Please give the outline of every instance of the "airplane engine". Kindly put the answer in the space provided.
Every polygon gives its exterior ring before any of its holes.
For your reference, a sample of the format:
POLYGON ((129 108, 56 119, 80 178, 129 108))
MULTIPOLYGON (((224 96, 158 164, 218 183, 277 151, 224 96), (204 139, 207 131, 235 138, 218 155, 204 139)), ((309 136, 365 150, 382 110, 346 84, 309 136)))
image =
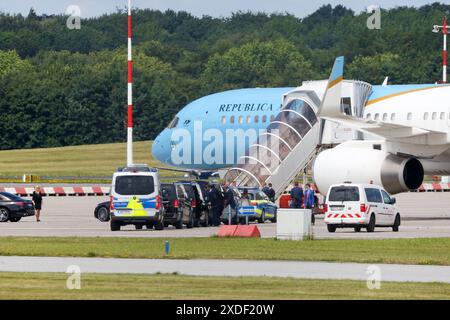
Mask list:
POLYGON ((313 173, 315 182, 319 190, 322 194, 326 194, 331 184, 347 182, 358 183, 370 183, 371 181, 375 184, 383 186, 389 193, 394 194, 416 189, 422 184, 424 176, 424 170, 420 161, 415 158, 405 158, 390 154, 380 150, 365 148, 345 147, 341 146, 321 152, 317 157, 313 166, 313 173))

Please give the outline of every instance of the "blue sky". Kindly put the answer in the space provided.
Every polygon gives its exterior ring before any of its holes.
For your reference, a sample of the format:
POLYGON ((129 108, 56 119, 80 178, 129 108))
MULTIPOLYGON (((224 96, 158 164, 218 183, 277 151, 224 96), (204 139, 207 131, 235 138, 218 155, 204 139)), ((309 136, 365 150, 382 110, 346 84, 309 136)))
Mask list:
MULTIPOLYGON (((316 1, 306 0, 223 0, 219 1, 215 0, 133 0, 133 6, 140 8, 149 8, 162 10, 171 9, 177 11, 182 10, 190 12, 196 16, 209 15, 216 17, 225 17, 236 11, 261 11, 269 13, 278 12, 288 12, 299 17, 303 17, 313 12, 323 4, 329 3, 333 5, 340 4, 353 9, 357 12, 364 10, 368 5, 378 5, 384 8, 391 8, 404 5, 413 6, 420 6, 425 4, 429 4, 436 1, 422 0, 331 0, 326 1, 320 0, 316 1)), ((66 9, 69 5, 78 5, 81 9, 82 17, 88 17, 97 16, 106 13, 114 12, 117 7, 125 8, 127 0, 22 0, 16 1, 4 0, 0 0, 0 11, 11 13, 21 13, 25 15, 29 12, 30 7, 34 7, 38 14, 55 14, 64 13, 66 9)), ((440 1, 446 3, 450 3, 450 1, 440 1)))

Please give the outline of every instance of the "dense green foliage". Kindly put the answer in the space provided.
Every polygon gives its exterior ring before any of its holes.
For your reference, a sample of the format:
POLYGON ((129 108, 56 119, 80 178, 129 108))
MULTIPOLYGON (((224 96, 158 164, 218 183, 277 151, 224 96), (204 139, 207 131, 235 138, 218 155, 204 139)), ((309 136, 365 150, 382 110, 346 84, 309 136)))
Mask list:
MULTIPOLYGON (((136 126, 135 132, 137 140, 152 139, 166 125, 177 111, 190 101, 206 94, 233 88, 256 87, 297 86, 304 80, 326 78, 336 55, 345 55, 347 60, 346 76, 380 84, 388 74, 392 83, 416 83, 433 82, 440 79, 442 37, 431 33, 432 26, 441 22, 443 15, 450 10, 450 6, 436 3, 418 8, 401 7, 382 12, 381 30, 370 30, 366 28, 367 13, 356 14, 342 6, 324 6, 306 18, 301 19, 288 14, 265 14, 237 13, 228 18, 195 17, 185 12, 139 10, 134 13, 135 108, 136 126)), ((5 149, 56 146, 124 141, 126 134, 125 127, 126 99, 126 13, 122 12, 82 21, 81 30, 68 30, 65 16, 38 16, 31 10, 28 16, 0 14, 0 131, 0 148, 5 149)))

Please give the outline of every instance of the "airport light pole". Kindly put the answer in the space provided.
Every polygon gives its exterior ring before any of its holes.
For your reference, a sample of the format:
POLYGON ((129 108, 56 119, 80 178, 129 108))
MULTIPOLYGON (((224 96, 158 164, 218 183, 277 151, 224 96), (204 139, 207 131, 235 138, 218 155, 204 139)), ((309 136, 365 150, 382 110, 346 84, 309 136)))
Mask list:
POLYGON ((128 84, 127 89, 128 93, 127 122, 127 166, 131 166, 133 163, 133 98, 132 96, 133 92, 132 88, 133 74, 132 51, 132 21, 131 0, 128 0, 128 84))
POLYGON ((436 25, 435 24, 432 31, 435 33, 439 33, 442 29, 443 39, 443 76, 442 81, 443 83, 447 83, 447 34, 448 34, 446 17, 444 17, 443 24, 442 26, 436 25))

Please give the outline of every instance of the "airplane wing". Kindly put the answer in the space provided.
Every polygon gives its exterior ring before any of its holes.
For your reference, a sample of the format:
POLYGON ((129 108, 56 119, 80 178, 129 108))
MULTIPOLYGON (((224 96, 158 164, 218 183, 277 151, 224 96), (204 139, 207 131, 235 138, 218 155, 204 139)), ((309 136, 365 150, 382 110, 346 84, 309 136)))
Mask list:
POLYGON ((338 57, 335 62, 329 79, 326 93, 318 112, 318 116, 323 119, 338 123, 355 129, 364 132, 378 135, 387 140, 409 142, 410 138, 421 137, 420 141, 428 144, 430 139, 437 141, 445 141, 448 133, 439 131, 434 131, 417 127, 371 120, 356 117, 343 113, 341 109, 341 96, 343 75, 344 57, 338 57))

